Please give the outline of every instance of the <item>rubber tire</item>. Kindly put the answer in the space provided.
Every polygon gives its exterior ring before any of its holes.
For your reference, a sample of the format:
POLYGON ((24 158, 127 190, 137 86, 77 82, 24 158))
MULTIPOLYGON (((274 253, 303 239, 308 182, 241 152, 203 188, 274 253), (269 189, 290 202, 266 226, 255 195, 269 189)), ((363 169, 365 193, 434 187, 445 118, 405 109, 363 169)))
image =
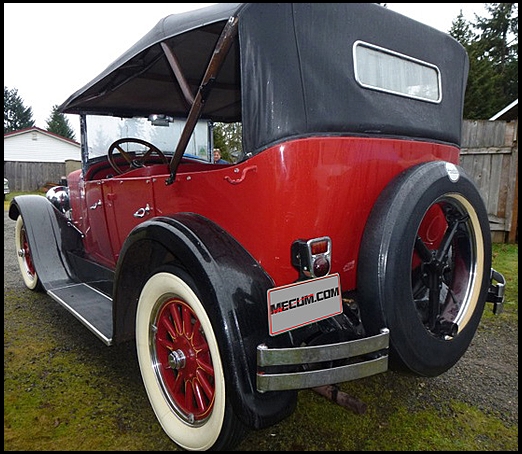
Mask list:
POLYGON ((377 334, 382 327, 390 328, 390 368, 418 376, 437 376, 451 368, 465 353, 477 329, 486 302, 491 269, 491 238, 487 212, 478 189, 462 168, 449 163, 438 161, 415 166, 404 172, 391 182, 380 195, 368 219, 361 243, 358 265, 357 285, 362 321, 369 334, 377 334), (456 206, 469 215, 467 223, 470 255, 469 259, 471 271, 467 274, 468 284, 463 313, 459 316, 458 333, 453 337, 437 337, 424 325, 414 304, 412 285, 412 262, 415 240, 422 220, 430 206, 436 202, 445 201, 456 206))
POLYGON ((29 290, 36 291, 42 291, 43 287, 31 259, 31 253, 25 233, 24 223, 21 214, 17 218, 15 228, 15 245, 17 258, 19 267, 24 283, 29 290), (20 251, 24 251, 21 256, 20 251))
POLYGON ((237 418, 228 402, 224 368, 221 359, 220 348, 211 322, 193 279, 181 269, 169 266, 156 271, 147 281, 142 290, 139 298, 136 317, 136 347, 142 378, 150 403, 165 433, 180 447, 187 450, 231 450, 245 437, 247 430, 237 418), (168 392, 164 390, 165 382, 158 370, 158 362, 155 350, 155 331, 151 327, 156 325, 155 318, 161 311, 162 306, 175 296, 189 306, 201 324, 210 352, 213 368, 215 395, 210 415, 203 421, 192 423, 184 418, 182 409, 177 413, 169 401, 168 392))

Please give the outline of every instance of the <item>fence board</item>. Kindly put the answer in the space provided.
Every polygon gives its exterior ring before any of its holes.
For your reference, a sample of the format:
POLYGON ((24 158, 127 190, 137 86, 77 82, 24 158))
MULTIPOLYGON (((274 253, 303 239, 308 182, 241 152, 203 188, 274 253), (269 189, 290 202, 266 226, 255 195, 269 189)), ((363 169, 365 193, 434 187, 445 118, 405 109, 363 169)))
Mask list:
POLYGON ((66 174, 65 163, 22 162, 10 161, 4 161, 4 176, 9 179, 9 183, 11 191, 18 191, 29 192, 36 191, 44 187, 46 183, 51 182, 58 184, 63 176, 66 174))
POLYGON ((464 169, 476 183, 484 200, 487 210, 494 241, 502 242, 507 240, 511 241, 517 237, 518 227, 518 213, 515 209, 518 175, 518 144, 516 139, 518 128, 518 120, 513 122, 477 120, 466 120, 463 124, 460 160, 461 165, 464 169))

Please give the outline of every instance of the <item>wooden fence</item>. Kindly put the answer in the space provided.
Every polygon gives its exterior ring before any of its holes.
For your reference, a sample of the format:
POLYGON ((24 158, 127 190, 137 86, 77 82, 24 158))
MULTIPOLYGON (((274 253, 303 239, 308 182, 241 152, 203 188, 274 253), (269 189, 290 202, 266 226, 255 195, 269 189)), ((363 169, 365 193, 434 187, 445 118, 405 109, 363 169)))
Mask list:
POLYGON ((62 178, 72 171, 81 168, 80 161, 69 160, 59 163, 39 162, 4 161, 4 176, 9 179, 10 191, 17 191, 28 192, 37 191, 43 188, 49 183, 54 183, 58 185, 62 178))
POLYGON ((518 242, 518 120, 509 122, 504 121, 466 120, 463 125, 461 149, 461 165, 464 169, 475 181, 481 193, 487 208, 493 242, 518 242))

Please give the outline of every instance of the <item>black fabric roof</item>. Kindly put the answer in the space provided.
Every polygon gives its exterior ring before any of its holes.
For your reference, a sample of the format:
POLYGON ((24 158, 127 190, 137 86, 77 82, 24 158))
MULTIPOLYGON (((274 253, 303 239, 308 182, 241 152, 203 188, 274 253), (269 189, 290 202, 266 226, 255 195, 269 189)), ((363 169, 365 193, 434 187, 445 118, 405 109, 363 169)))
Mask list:
POLYGON ((460 144, 463 103, 468 70, 468 60, 464 48, 450 36, 378 5, 370 3, 253 3, 249 4, 220 4, 186 13, 166 16, 146 35, 95 79, 71 96, 60 108, 62 112, 112 114, 121 116, 160 113, 186 118, 189 108, 159 43, 164 41, 175 54, 192 93, 196 93, 222 29, 230 16, 237 15, 239 19, 239 30, 202 111, 202 116, 217 121, 243 121, 243 150, 254 153, 269 145, 286 138, 318 134, 349 134, 401 136, 460 144), (437 66, 441 72, 442 98, 440 104, 406 98, 361 87, 354 78, 353 43, 358 40, 383 47, 437 66))
MULTIPOLYGON (((197 90, 219 36, 226 21, 240 9, 241 3, 221 3, 208 7, 183 13, 170 15, 160 20, 155 27, 126 52, 105 69, 102 73, 68 98, 59 108, 63 113, 87 113, 121 115, 147 115, 151 113, 161 113, 184 117, 189 109, 160 45, 162 41, 166 42, 176 55, 194 94, 197 90)), ((217 88, 213 94, 213 102, 208 108, 209 112, 219 111, 219 117, 224 119, 231 118, 240 120, 239 66, 236 48, 231 51, 232 58, 220 72, 223 85, 237 93, 225 95, 235 98, 234 102, 217 100, 224 97, 217 88)))

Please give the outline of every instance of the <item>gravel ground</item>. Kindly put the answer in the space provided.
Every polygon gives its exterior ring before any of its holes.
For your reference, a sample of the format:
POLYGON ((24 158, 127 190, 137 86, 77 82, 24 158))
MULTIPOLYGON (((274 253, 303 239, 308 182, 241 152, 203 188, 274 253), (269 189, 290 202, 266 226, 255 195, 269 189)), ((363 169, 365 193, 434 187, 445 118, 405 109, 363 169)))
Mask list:
POLYGON ((467 352, 455 366, 444 374, 425 381, 427 395, 432 391, 443 389, 452 397, 475 406, 485 412, 497 415, 505 422, 518 424, 518 326, 504 326, 500 319, 495 322, 495 326, 486 328, 480 326, 467 352))
MULTIPOLYGON (((508 424, 518 424, 518 327, 514 322, 507 324, 501 315, 481 325, 469 349, 457 365, 441 376, 429 379, 419 379, 418 391, 412 400, 412 405, 417 406, 437 405, 439 397, 443 399, 454 398, 475 406, 487 413, 496 415, 508 424)), ((7 291, 25 288, 19 272, 14 251, 14 222, 8 218, 7 214, 4 210, 4 295, 7 291)), ((486 310, 492 310, 489 304, 486 310)))

